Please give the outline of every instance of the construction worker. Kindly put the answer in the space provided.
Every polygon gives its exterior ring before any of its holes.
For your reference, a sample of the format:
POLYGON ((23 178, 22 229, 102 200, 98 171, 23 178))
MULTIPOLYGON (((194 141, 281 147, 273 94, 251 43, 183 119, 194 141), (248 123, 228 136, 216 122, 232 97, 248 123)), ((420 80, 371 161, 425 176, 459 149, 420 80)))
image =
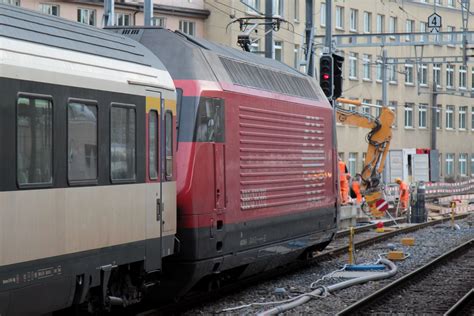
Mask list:
POLYGON ((399 193, 400 195, 399 200, 400 206, 402 213, 406 212, 408 208, 409 202, 409 190, 408 186, 405 182, 400 179, 402 178, 396 178, 395 181, 399 186, 399 193))
POLYGON ((338 160, 339 174, 340 190, 341 204, 345 205, 346 204, 348 203, 349 199, 349 189, 348 174, 348 170, 346 165, 339 156, 338 160))
POLYGON ((362 196, 360 190, 360 183, 359 176, 358 176, 354 178, 353 177, 352 186, 352 190, 354 193, 357 203, 358 204, 360 205, 362 201, 362 196))

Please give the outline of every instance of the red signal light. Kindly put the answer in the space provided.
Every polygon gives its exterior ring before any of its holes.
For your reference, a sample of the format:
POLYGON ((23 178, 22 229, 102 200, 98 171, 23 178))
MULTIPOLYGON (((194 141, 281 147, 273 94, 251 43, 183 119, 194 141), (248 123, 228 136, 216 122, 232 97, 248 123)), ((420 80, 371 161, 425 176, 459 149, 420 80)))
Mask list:
POLYGON ((330 78, 329 74, 323 74, 322 76, 324 80, 328 80, 330 78))

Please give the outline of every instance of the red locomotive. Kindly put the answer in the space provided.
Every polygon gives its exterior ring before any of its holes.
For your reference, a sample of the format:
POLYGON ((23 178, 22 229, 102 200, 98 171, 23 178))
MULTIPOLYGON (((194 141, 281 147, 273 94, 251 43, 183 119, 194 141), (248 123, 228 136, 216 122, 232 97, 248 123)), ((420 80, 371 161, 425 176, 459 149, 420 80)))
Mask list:
POLYGON ((170 280, 167 289, 172 285, 180 296, 196 285, 215 286, 226 280, 243 277, 276 267, 327 245, 336 229, 337 202, 333 110, 321 92, 316 81, 279 62, 164 29, 153 28, 114 29, 122 34, 131 36, 152 51, 163 63, 172 76, 178 92, 177 197, 177 248, 174 255, 164 259, 164 273, 170 280))

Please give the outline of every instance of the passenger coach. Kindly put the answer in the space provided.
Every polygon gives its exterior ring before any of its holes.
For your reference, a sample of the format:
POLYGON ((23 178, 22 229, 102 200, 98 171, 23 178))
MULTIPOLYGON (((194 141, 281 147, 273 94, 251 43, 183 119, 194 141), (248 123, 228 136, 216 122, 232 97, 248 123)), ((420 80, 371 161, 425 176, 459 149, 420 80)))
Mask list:
POLYGON ((127 305, 141 300, 143 290, 154 284, 162 265, 162 257, 173 254, 176 225, 176 202, 175 127, 176 99, 174 85, 162 63, 139 43, 119 35, 53 17, 0 4, 0 253, 0 315, 39 314, 86 302, 90 310, 106 308, 113 304, 127 305))

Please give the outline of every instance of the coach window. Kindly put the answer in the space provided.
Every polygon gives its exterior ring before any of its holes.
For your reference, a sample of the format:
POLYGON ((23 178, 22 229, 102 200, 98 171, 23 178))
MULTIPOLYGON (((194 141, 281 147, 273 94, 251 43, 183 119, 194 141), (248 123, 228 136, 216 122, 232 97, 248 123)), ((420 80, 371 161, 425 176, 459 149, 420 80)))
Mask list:
POLYGON ((166 110, 165 115, 165 143, 166 163, 165 173, 167 180, 171 179, 173 172, 173 117, 171 112, 166 110))
POLYGON ((97 106, 96 101, 83 101, 70 99, 68 105, 68 178, 71 184, 73 182, 93 181, 97 180, 97 106))
POLYGON ((111 128, 110 132, 111 138, 110 142, 111 172, 111 177, 113 183, 135 181, 136 177, 136 114, 134 105, 112 104, 111 111, 111 128))
POLYGON ((224 103, 222 99, 201 97, 198 110, 194 137, 196 142, 225 142, 225 136, 224 103))
POLYGON ((19 186, 52 184, 52 154, 53 148, 52 141, 53 133, 52 129, 53 119, 53 106, 51 97, 44 97, 20 95, 17 101, 17 181, 19 186))
POLYGON ((149 176, 151 180, 156 180, 158 177, 158 119, 158 115, 157 111, 149 111, 149 139, 148 137, 149 144, 149 176))

